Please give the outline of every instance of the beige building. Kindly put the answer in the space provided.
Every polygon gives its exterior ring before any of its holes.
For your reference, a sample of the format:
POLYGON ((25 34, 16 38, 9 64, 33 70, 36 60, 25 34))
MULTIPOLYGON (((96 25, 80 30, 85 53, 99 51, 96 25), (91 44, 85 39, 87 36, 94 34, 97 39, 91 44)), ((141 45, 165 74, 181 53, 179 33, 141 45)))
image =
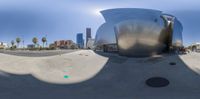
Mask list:
POLYGON ((4 49, 8 47, 7 43, 1 42, 0 43, 0 49, 4 49))
POLYGON ((67 49, 73 49, 77 48, 77 45, 71 40, 58 40, 60 41, 56 41, 55 40, 54 45, 50 45, 56 47, 54 48, 67 49))
POLYGON ((194 43, 188 47, 191 51, 198 52, 200 52, 200 43, 196 42, 198 43, 194 43))

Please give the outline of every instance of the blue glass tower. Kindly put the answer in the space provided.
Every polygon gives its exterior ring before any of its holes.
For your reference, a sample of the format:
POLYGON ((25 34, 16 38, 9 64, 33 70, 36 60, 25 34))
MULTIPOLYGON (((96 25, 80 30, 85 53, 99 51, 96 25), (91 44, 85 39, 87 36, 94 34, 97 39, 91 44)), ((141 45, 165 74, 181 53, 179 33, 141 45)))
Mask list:
POLYGON ((76 42, 79 48, 84 48, 84 44, 83 33, 78 33, 76 37, 76 42))

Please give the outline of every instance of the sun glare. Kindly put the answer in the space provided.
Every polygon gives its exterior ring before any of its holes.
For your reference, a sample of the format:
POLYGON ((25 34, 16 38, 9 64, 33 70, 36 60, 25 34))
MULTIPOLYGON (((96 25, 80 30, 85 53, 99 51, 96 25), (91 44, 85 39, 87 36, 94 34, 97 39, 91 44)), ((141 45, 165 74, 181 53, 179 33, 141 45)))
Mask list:
POLYGON ((94 15, 101 16, 100 10, 101 11, 104 9, 94 9, 93 12, 94 15))

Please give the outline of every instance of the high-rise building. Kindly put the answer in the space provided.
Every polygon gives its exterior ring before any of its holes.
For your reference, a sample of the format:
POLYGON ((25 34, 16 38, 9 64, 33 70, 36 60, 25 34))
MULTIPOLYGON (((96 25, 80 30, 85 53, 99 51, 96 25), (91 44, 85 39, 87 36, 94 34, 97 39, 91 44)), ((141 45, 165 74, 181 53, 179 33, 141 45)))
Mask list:
POLYGON ((79 48, 84 48, 84 44, 83 33, 78 33, 76 37, 76 42, 79 48))
POLYGON ((87 48, 87 44, 90 37, 91 39, 91 28, 86 28, 86 46, 87 48))

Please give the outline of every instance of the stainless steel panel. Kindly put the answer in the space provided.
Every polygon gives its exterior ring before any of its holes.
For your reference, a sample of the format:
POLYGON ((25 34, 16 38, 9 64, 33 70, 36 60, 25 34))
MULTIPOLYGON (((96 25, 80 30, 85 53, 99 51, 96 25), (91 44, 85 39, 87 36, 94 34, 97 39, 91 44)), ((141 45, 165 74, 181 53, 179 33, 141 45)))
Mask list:
POLYGON ((150 21, 144 20, 125 20, 127 21, 123 21, 117 24, 116 23, 115 29, 117 37, 117 43, 120 55, 131 56, 141 57, 144 56, 149 56, 154 54, 161 53, 166 47, 166 45, 162 39, 164 39, 165 34, 162 33, 162 29, 164 28, 164 25, 160 25, 153 21, 149 20, 150 21))
POLYGON ((95 45, 99 45, 112 44, 116 44, 116 39, 114 29, 114 24, 112 23, 103 23, 105 24, 101 25, 97 31, 95 39, 95 45))
POLYGON ((103 16, 107 23, 113 22, 111 23, 117 23, 121 21, 132 19, 137 19, 156 20, 154 19, 159 18, 162 12, 158 10, 147 9, 135 8, 120 8, 116 9, 110 9, 102 11, 101 12, 103 16))
POLYGON ((183 46, 182 35, 183 28, 180 22, 181 21, 176 20, 178 19, 176 17, 173 22, 172 29, 173 30, 172 35, 172 46, 175 47, 182 47, 183 46))
POLYGON ((119 54, 129 56, 135 56, 139 57, 146 56, 150 56, 154 54, 160 53, 167 49, 171 46, 179 47, 182 46, 182 26, 180 22, 173 16, 172 15, 164 14, 161 11, 148 9, 128 8, 122 8, 118 9, 112 9, 101 11, 101 12, 104 17, 106 21, 98 30, 96 34, 95 43, 97 45, 118 44, 119 54), (171 23, 172 25, 169 24, 171 23))

